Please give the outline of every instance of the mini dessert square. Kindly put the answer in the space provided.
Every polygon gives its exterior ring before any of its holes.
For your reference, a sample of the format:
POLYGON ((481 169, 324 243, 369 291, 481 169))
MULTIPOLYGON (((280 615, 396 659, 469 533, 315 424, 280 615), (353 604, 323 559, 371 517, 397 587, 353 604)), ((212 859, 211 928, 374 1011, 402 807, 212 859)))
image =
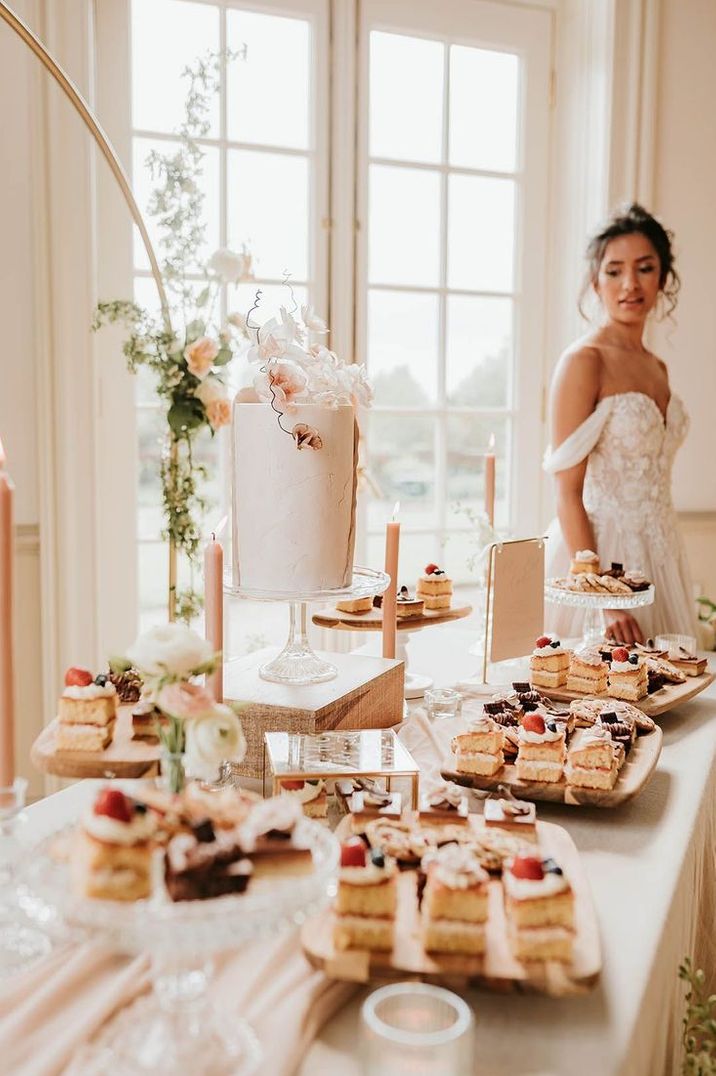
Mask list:
POLYGON ((703 674, 706 670, 708 662, 706 658, 701 658, 682 647, 679 647, 668 652, 668 663, 689 677, 695 677, 703 674))
POLYGON ((468 825, 468 798, 466 790, 453 782, 445 782, 435 786, 432 790, 421 795, 418 816, 419 822, 423 825, 442 825, 449 824, 468 825))
POLYGON ((472 773, 484 776, 492 776, 500 770, 504 763, 504 729, 488 715, 483 715, 471 723, 467 731, 454 736, 450 746, 456 757, 456 769, 463 773, 472 773))
POLYGON ((347 599, 336 601, 336 608, 340 611, 356 614, 360 614, 368 612, 373 608, 373 600, 372 596, 353 599, 347 599))
POLYGON ((649 580, 644 575, 640 570, 630 570, 625 572, 622 578, 622 582, 628 586, 631 591, 636 592, 640 592, 648 589, 651 584, 649 580))
POLYGON ((485 952, 485 925, 488 915, 489 876, 482 867, 478 858, 469 848, 456 845, 448 845, 425 858, 423 865, 427 877, 422 899, 422 923, 424 948, 430 952, 452 952, 479 955, 485 952))
POLYGON ((417 597, 424 600, 425 609, 430 610, 450 609, 453 587, 452 581, 443 570, 433 563, 429 563, 417 583, 416 588, 417 597))
POLYGON ((598 650, 591 648, 585 648, 572 653, 569 668, 566 686, 568 690, 586 694, 597 695, 606 693, 609 666, 602 658, 598 650))
POLYGON ((515 799, 497 798, 490 797, 484 802, 483 816, 485 826, 489 829, 503 830, 514 833, 526 840, 536 840, 536 807, 534 803, 515 799))
POLYGON ((559 782, 563 774, 566 738, 564 729, 559 727, 555 721, 545 719, 541 714, 534 712, 525 715, 519 734, 519 749, 515 765, 519 780, 530 782, 534 781, 552 783, 559 782))
POLYGON ((252 807, 247 817, 236 829, 238 842, 243 852, 252 861, 254 878, 279 875, 295 875, 309 873, 313 868, 312 852, 301 834, 302 808, 296 800, 280 795, 261 801, 252 807))
POLYGON ((211 822, 207 820, 193 827, 193 832, 177 834, 170 839, 165 853, 165 884, 172 901, 179 901, 208 899, 230 894, 237 894, 245 891, 253 873, 253 865, 230 832, 215 830, 211 822))
POLYGON ((65 677, 65 686, 58 704, 58 716, 61 723, 68 724, 99 725, 104 727, 115 720, 117 710, 116 703, 117 695, 115 687, 109 680, 108 675, 102 674, 95 677, 87 670, 74 667, 67 670, 65 677))
POLYGON ((637 654, 630 655, 626 648, 621 647, 614 649, 608 679, 608 693, 611 697, 628 701, 636 701, 646 696, 648 692, 648 678, 646 661, 637 654))
POLYGON ((132 724, 132 739, 154 744, 159 743, 159 729, 160 725, 168 723, 168 719, 149 701, 140 701, 132 710, 131 718, 132 724))
POLYGON ((616 782, 619 769, 619 751, 608 730, 601 725, 595 725, 590 728, 576 731, 570 744, 565 767, 565 778, 569 786, 605 790, 611 790, 616 782))
POLYGON ((396 597, 396 613, 397 619, 403 619, 420 616, 424 611, 424 603, 423 598, 413 597, 406 586, 401 586, 396 597))
POLYGON ((94 899, 128 901, 135 901, 149 897, 151 892, 151 863, 154 820, 144 805, 135 802, 118 789, 107 787, 100 791, 91 810, 85 815, 75 836, 71 857, 71 866, 74 889, 79 895, 94 899))
POLYGON ((400 792, 389 792, 381 788, 373 781, 360 779, 355 782, 359 787, 352 792, 347 800, 347 807, 351 817, 351 829, 353 833, 361 835, 366 833, 367 824, 379 818, 386 818, 396 821, 400 820, 402 809, 402 796, 400 792))
POLYGON ((395 862, 380 849, 368 849, 359 837, 355 836, 342 843, 337 895, 335 904, 334 945, 339 950, 351 948, 374 950, 389 950, 393 947, 394 921, 397 899, 395 862))
POLYGON ((553 859, 541 860, 536 857, 519 855, 515 857, 504 872, 502 877, 506 916, 511 945, 516 958, 522 960, 548 960, 571 961, 574 929, 574 899, 571 887, 562 870, 553 859))
POLYGON ((595 573, 599 573, 599 558, 597 554, 590 550, 582 550, 576 552, 570 563, 570 574, 575 575, 588 572, 595 573))
MULTIPOLYGON (((647 673, 650 677, 652 673, 661 678, 662 682, 669 683, 685 683, 687 678, 686 673, 680 669, 670 660, 652 657, 642 657, 647 667, 647 673)), ((630 654, 630 658, 634 655, 630 654)))
POLYGON ((287 796, 294 799, 301 805, 303 813, 306 817, 317 819, 326 819, 328 810, 328 798, 324 780, 319 779, 311 780, 306 780, 283 778, 279 784, 281 796, 287 796))
POLYGON ((399 869, 410 869, 418 866, 422 858, 435 843, 432 833, 416 824, 413 819, 394 820, 386 818, 378 818, 366 824, 366 838, 371 848, 381 850, 396 862, 399 869))
POLYGON ((535 647, 530 658, 530 677, 532 685, 536 687, 555 688, 566 684, 570 661, 569 653, 562 647, 560 642, 547 636, 542 636, 536 640, 535 647))

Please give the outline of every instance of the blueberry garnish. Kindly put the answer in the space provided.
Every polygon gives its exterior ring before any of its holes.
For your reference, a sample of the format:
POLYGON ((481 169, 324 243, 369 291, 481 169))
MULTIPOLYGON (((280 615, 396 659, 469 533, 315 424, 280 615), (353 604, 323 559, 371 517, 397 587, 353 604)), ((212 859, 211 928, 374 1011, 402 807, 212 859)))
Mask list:
POLYGON ((557 726, 555 720, 551 720, 546 722, 546 728, 551 732, 557 732, 557 726))
POLYGON ((639 657, 638 654, 633 654, 629 656, 629 663, 633 664, 634 665, 638 665, 639 661, 639 657))
POLYGON ((137 802, 135 801, 133 805, 136 814, 143 815, 147 813, 148 807, 143 803, 137 802))
POLYGON ((545 873, 552 873, 558 875, 562 875, 563 871, 552 857, 542 861, 542 866, 545 873))
POLYGON ((383 868, 385 865, 385 857, 382 851, 378 849, 373 849, 371 853, 371 861, 373 865, 379 868, 383 868))
POLYGON ((107 675, 103 674, 98 674, 95 678, 94 683, 99 686, 102 687, 106 686, 108 679, 107 675))
POLYGON ((551 648, 560 648, 561 644, 559 640, 555 640, 550 643, 551 648))

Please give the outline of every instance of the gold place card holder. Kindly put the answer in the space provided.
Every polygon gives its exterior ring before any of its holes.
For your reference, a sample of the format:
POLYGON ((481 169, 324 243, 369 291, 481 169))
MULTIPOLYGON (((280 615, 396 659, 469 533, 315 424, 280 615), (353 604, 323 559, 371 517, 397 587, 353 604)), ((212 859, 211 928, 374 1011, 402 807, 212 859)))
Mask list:
POLYGON ((494 663, 524 656, 532 651, 535 639, 542 634, 544 626, 544 584, 545 572, 544 561, 545 539, 540 537, 496 543, 490 547, 487 559, 485 621, 485 641, 482 677, 483 683, 487 683, 487 662, 494 663))

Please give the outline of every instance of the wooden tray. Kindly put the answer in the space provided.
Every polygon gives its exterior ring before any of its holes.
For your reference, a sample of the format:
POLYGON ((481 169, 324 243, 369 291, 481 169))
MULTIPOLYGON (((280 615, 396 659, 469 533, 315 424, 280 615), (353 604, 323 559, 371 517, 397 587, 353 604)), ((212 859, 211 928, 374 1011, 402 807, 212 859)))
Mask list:
MULTIPOLYGON (((690 700, 710 686, 716 678, 715 674, 708 671, 697 677, 688 677, 684 684, 668 684, 652 694, 632 704, 653 718, 661 715, 677 706, 690 700)), ((563 688, 545 688, 539 687, 538 691, 553 700, 570 702, 576 699, 593 698, 610 698, 605 694, 571 692, 563 688)))
MULTIPOLYGON (((313 615, 312 620, 314 624, 324 627, 354 631, 365 630, 382 630, 382 610, 374 608, 362 614, 344 612, 337 609, 324 610, 313 615)), ((413 629, 458 620, 469 616, 473 610, 471 605, 441 610, 428 610, 418 615, 397 619, 397 630, 413 629)))
POLYGON ((508 787, 517 798, 538 801, 556 802, 579 806, 586 805, 609 808, 615 807, 630 800, 640 792, 650 779, 660 755, 663 736, 662 731, 657 725, 653 731, 637 737, 619 774, 614 788, 609 791, 569 787, 563 777, 559 782, 525 782, 518 779, 515 765, 507 762, 496 775, 491 777, 460 773, 451 768, 454 763, 453 759, 441 769, 442 778, 468 787, 488 791, 497 790, 500 785, 508 787))
MULTIPOLYGON (((490 881, 489 910, 487 928, 487 950, 484 956, 473 957, 456 954, 426 954, 420 941, 419 916, 415 894, 416 871, 403 871, 398 876, 398 907, 396 917, 396 941, 392 953, 369 952, 364 950, 336 951, 332 944, 334 917, 332 912, 309 920, 302 928, 302 944, 308 960, 332 978, 358 982, 413 978, 455 986, 476 985, 502 992, 514 990, 543 992, 556 998, 584 993, 596 984, 601 968, 599 933, 589 889, 577 850, 569 834, 560 826, 545 822, 537 822, 540 851, 543 857, 553 856, 563 868, 574 890, 576 933, 572 966, 553 961, 521 963, 513 957, 508 944, 500 880, 490 881)), ((473 821, 480 826, 483 821, 473 816, 473 821)))
POLYGON ((98 752, 57 751, 55 747, 55 736, 58 723, 57 718, 43 729, 31 748, 31 760, 36 769, 43 773, 71 778, 135 778, 155 776, 159 771, 158 763, 160 750, 159 745, 131 739, 131 706, 119 707, 112 743, 105 750, 98 752))

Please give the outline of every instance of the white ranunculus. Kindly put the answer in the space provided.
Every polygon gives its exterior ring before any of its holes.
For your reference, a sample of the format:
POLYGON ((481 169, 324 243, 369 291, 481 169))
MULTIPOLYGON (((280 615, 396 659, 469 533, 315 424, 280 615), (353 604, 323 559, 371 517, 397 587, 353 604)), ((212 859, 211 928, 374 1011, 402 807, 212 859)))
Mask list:
POLYGON ((127 653, 127 657, 145 678, 151 681, 160 679, 175 680, 187 679, 213 657, 213 649, 210 643, 185 625, 176 622, 151 628, 139 636, 127 653))
POLYGON ((225 760, 239 762, 244 758, 247 747, 241 724, 237 716, 228 706, 217 704, 212 713, 187 722, 186 733, 185 759, 187 771, 190 775, 208 781, 216 779, 220 764, 225 760))
POLYGON ((213 272, 225 283, 238 283, 243 279, 250 277, 251 271, 251 256, 244 249, 240 254, 225 248, 215 250, 208 263, 208 268, 213 272))
POLYGON ((194 395, 200 399, 202 403, 206 406, 218 400, 226 399, 227 395, 226 388, 219 379, 213 376, 208 376, 195 390, 194 395))

